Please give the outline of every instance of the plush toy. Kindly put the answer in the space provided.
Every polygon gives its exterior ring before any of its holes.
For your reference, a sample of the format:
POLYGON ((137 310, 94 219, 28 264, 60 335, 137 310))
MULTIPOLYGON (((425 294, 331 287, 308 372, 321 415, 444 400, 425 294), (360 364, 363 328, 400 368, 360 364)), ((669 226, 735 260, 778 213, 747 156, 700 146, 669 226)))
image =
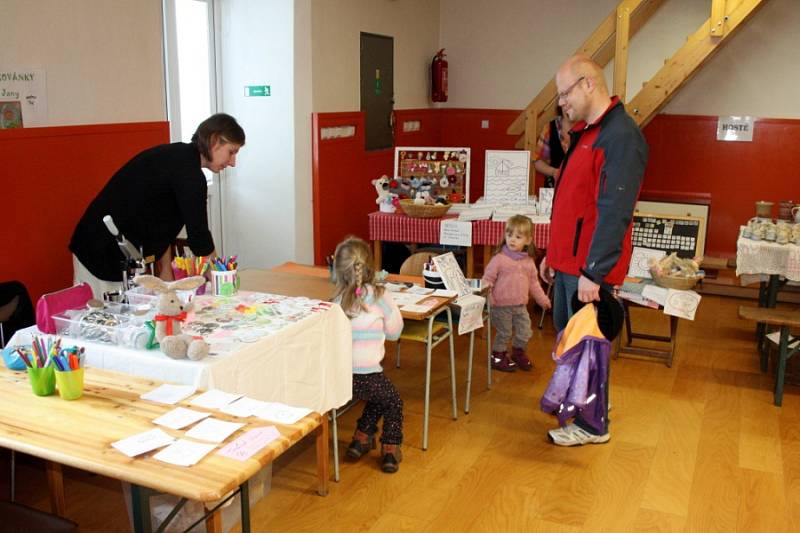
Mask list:
POLYGON ((395 207, 393 204, 393 200, 397 195, 394 193, 390 192, 390 180, 385 174, 379 178, 371 181, 378 195, 375 203, 378 204, 380 211, 392 213, 395 212, 395 207))
POLYGON ((187 358, 194 360, 204 359, 209 354, 209 346, 204 340, 182 333, 181 322, 185 320, 187 312, 191 309, 191 302, 184 306, 177 294, 176 290, 193 290, 205 283, 205 278, 201 276, 194 276, 171 282, 166 282, 154 276, 146 275, 138 275, 133 280, 136 284, 155 292, 158 296, 155 319, 155 336, 163 353, 174 359, 187 358))

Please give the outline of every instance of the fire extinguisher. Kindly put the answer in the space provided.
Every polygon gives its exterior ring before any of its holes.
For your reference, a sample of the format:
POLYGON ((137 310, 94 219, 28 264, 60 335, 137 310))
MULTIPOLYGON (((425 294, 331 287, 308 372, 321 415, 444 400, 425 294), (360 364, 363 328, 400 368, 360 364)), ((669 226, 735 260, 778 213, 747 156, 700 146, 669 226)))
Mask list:
POLYGON ((448 63, 446 59, 445 49, 441 49, 434 57, 431 66, 432 94, 432 101, 437 102, 446 102, 448 97, 448 63))

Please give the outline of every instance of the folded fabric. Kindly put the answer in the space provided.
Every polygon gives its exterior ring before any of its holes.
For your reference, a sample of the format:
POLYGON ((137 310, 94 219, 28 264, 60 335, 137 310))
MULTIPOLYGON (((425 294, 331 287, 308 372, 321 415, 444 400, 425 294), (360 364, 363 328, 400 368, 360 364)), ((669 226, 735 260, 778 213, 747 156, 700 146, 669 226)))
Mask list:
POLYGON ((579 414, 588 425, 599 433, 604 433, 607 414, 607 384, 609 359, 611 343, 603 335, 597 323, 597 313, 594 306, 585 306, 572 316, 565 329, 558 334, 552 356, 557 365, 540 403, 542 411, 556 415, 561 426, 566 425, 568 420, 579 414))

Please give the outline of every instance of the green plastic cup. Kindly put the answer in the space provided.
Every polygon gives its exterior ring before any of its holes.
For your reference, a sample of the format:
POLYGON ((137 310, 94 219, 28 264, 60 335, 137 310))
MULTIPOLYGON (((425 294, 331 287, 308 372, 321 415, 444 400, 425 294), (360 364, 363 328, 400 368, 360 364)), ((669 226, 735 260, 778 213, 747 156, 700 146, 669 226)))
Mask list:
POLYGON ((55 371, 55 377, 60 397, 65 400, 74 400, 79 398, 83 395, 84 381, 84 369, 81 368, 69 371, 55 371))
POLYGON ((27 371, 32 389, 33 393, 38 396, 47 396, 55 394, 56 380, 54 373, 54 367, 50 365, 41 368, 35 367, 28 367, 27 371))

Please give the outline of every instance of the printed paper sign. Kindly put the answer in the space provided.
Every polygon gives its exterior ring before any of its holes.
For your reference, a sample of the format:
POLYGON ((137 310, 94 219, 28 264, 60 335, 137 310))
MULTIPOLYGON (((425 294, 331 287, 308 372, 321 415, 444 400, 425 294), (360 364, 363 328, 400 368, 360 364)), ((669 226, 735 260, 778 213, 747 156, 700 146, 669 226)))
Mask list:
MULTIPOLYGON (((45 70, 36 68, 13 68, 0 66, 0 102, 19 102, 20 118, 22 123, 25 127, 36 126, 46 126, 48 122, 46 83, 45 70)), ((0 124, 0 129, 4 129, 4 125, 0 124)), ((0 123, 4 120, 0 115, 0 123)))
POLYGON ((442 220, 440 226, 440 244, 446 245, 465 246, 471 246, 472 242, 472 223, 467 221, 451 220, 442 220))
POLYGON ((753 138, 754 120, 752 116, 718 116, 717 136, 717 140, 722 141, 743 141, 750 142, 753 138))

